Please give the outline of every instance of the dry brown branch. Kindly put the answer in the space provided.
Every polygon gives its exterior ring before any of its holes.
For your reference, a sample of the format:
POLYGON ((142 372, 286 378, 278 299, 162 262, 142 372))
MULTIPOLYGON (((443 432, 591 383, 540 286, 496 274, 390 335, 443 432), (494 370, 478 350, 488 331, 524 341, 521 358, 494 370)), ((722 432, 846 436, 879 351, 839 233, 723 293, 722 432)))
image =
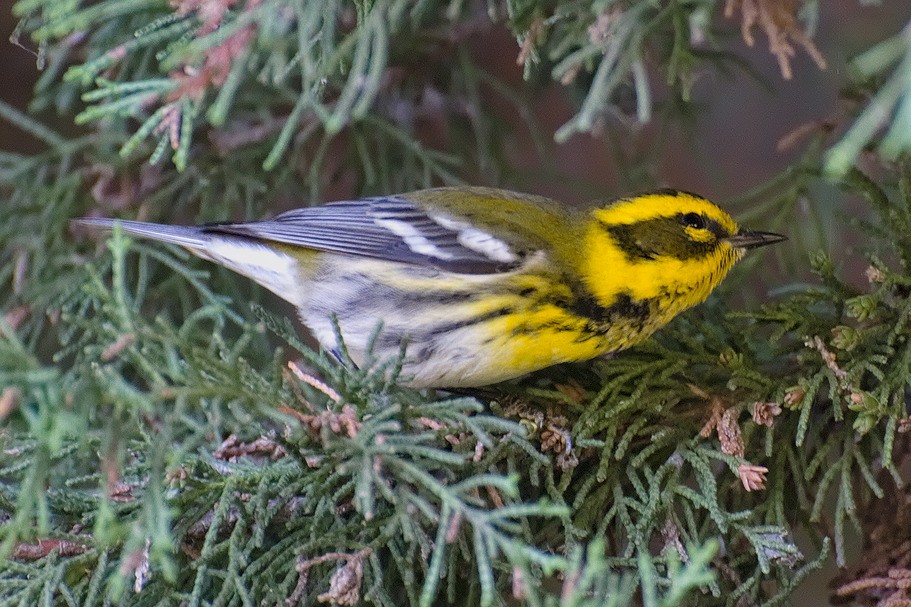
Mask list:
POLYGON ((286 599, 284 604, 289 606, 298 604, 306 591, 309 574, 309 570, 316 565, 335 560, 345 562, 331 575, 329 591, 321 594, 316 598, 320 602, 327 602, 338 605, 355 605, 359 603, 360 597, 360 589, 363 579, 363 560, 372 553, 372 549, 368 547, 352 554, 335 552, 308 559, 299 558, 296 569, 300 575, 296 587, 291 596, 286 599))
MULTIPOLYGON (((862 524, 864 543, 862 552, 856 560, 856 564, 837 576, 832 582, 832 603, 874 607, 892 607, 911 606, 911 486, 896 487, 888 473, 882 472, 878 479, 886 491, 882 499, 874 500, 864 513, 862 524)), ((899 461, 911 451, 911 443, 906 437, 898 438, 895 448, 896 460, 899 461)))
MULTIPOLYGON (((3 314, 3 322, 13 331, 16 331, 30 314, 31 310, 29 306, 22 305, 13 308, 3 314)), ((3 335, 3 330, 0 328, 0 335, 3 335)))
POLYGON ((12 553, 10 558, 14 560, 37 560, 45 557, 53 552, 57 552, 61 556, 66 557, 79 555, 87 551, 89 547, 88 545, 68 540, 56 539, 48 539, 39 539, 35 544, 22 543, 17 544, 12 553))
MULTIPOLYGON (((740 458, 745 458, 745 447, 742 431, 737 420, 741 410, 737 407, 726 407, 720 397, 708 395, 705 391, 691 385, 691 390, 699 396, 710 400, 710 407, 709 418, 700 431, 699 435, 703 438, 709 438, 713 432, 718 436, 722 453, 740 458)), ((765 488, 766 475, 768 471, 766 467, 754 465, 747 462, 738 465, 737 475, 747 492, 765 488)))
POLYGON ((2 393, 0 393, 0 422, 6 419, 18 406, 21 396, 20 389, 14 386, 10 386, 3 389, 2 393))
POLYGON ((754 422, 759 425, 764 425, 768 427, 772 427, 774 423, 774 419, 783 411, 779 404, 771 402, 755 402, 751 408, 752 412, 752 418, 754 422))
POLYGON ((749 492, 752 491, 765 489, 766 475, 769 471, 766 467, 747 464, 741 464, 738 468, 738 475, 745 490, 749 492))
POLYGON ((299 413, 295 415, 301 422, 309 426, 311 430, 318 433, 323 428, 327 428, 333 433, 337 435, 345 435, 352 439, 356 436, 362 425, 353 406, 347 404, 342 407, 342 411, 338 413, 329 411, 325 411, 314 415, 299 413))
POLYGON ((115 341, 105 348, 101 355, 101 360, 104 362, 110 362, 116 358, 126 349, 135 342, 136 338, 134 334, 130 333, 126 333, 119 336, 115 341))
POLYGON ((768 38, 769 50, 778 61, 782 77, 787 80, 793 77, 791 62, 796 53, 795 46, 802 48, 807 53, 820 69, 826 69, 826 60, 807 33, 800 25, 798 14, 800 6, 797 0, 727 0, 724 13, 730 19, 736 11, 740 12, 742 38, 748 46, 753 46, 755 42, 753 31, 757 25, 768 38))
POLYGON ((134 550, 122 561, 119 573, 123 576, 134 575, 134 592, 138 594, 141 592, 149 578, 151 570, 149 556, 151 541, 147 538, 144 548, 134 550))
POLYGON ((516 63, 520 66, 524 66, 531 56, 542 32, 542 27, 544 22, 542 16, 536 16, 530 25, 522 44, 516 63))
POLYGON ((213 454, 214 457, 224 461, 235 462, 241 457, 247 456, 260 457, 265 457, 272 461, 278 460, 287 454, 283 447, 270 438, 262 436, 251 442, 244 442, 239 440, 236 435, 232 434, 227 437, 213 454))
POLYGON ((342 399, 338 392, 320 380, 305 372, 293 361, 289 361, 287 365, 296 378, 321 392, 338 404, 342 399))
POLYGON ((565 471, 578 465, 578 457, 573 447, 571 432, 568 430, 569 422, 568 418, 554 407, 548 407, 543 411, 529 406, 523 402, 514 402, 505 407, 504 413, 509 416, 518 418, 520 423, 527 429, 529 438, 539 438, 541 451, 545 453, 549 451, 556 453, 556 464, 565 471))

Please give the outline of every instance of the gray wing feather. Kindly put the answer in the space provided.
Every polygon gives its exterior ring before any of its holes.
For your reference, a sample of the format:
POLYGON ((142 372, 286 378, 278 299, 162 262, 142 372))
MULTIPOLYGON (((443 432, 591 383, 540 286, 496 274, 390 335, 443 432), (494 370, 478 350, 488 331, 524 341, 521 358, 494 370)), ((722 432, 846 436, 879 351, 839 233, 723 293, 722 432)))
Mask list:
POLYGON ((195 249, 201 249, 205 247, 209 239, 203 232, 202 228, 191 226, 179 226, 103 218, 95 218, 88 217, 72 220, 72 224, 109 230, 113 229, 115 224, 120 224, 124 233, 152 239, 195 249))
POLYGON ((200 227, 203 233, 239 235, 330 252, 348 254, 433 267, 454 272, 480 274, 500 272, 516 267, 521 263, 521 255, 510 252, 505 260, 502 251, 506 243, 498 243, 500 255, 492 255, 485 247, 483 239, 466 239, 465 225, 455 220, 442 223, 416 204, 399 197, 380 197, 354 201, 344 201, 289 211, 266 221, 235 224, 215 224, 200 227))

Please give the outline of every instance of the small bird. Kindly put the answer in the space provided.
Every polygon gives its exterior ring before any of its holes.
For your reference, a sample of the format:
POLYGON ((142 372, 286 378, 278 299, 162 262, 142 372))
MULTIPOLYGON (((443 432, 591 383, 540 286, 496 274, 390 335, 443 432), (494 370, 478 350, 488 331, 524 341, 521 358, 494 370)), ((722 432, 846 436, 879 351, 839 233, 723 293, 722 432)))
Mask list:
POLYGON ((747 250, 786 240, 781 234, 744 230, 721 208, 697 195, 675 190, 661 190, 615 200, 587 211, 575 211, 543 197, 489 188, 454 187, 339 202, 292 210, 265 221, 194 226, 177 226, 99 218, 78 218, 77 224, 108 229, 120 222, 124 233, 182 246, 195 254, 247 276, 293 304, 320 344, 331 352, 338 349, 333 317, 352 359, 359 365, 366 359, 369 339, 381 327, 372 352, 378 359, 398 354, 403 341, 407 348, 401 383, 415 387, 471 388, 511 379, 559 363, 587 360, 639 344, 681 312, 705 300, 747 250))

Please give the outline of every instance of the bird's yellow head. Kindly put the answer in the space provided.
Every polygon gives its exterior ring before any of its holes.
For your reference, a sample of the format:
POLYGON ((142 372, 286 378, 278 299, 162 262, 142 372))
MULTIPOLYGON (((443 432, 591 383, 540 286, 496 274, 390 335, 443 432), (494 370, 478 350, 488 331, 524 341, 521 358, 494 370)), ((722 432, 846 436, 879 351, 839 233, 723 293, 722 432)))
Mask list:
POLYGON ((588 287, 602 306, 609 307, 625 296, 634 300, 655 302, 663 322, 685 309, 703 301, 748 249, 784 240, 783 235, 742 230, 728 214, 710 201, 692 194, 675 191, 660 191, 619 200, 604 207, 595 209, 585 237, 586 259, 584 278, 588 287))

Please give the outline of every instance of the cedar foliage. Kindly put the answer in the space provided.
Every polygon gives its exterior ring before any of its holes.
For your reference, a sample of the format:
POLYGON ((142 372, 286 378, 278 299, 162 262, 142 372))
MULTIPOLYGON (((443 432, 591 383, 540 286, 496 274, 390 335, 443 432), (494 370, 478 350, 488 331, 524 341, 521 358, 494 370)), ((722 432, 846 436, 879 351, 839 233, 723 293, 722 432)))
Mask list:
POLYGON ((884 605, 907 599, 908 529, 861 515, 903 507, 911 365, 911 166, 902 157, 911 146, 910 44, 903 32, 857 57, 851 91, 856 106, 836 142, 828 122, 800 133, 804 154, 793 166, 744 198, 781 226, 825 178, 866 200, 858 223, 867 247, 866 282, 836 271, 841 261, 819 252, 794 262, 815 272, 813 284, 795 284, 754 312, 731 311, 719 296, 680 318, 648 343, 614 358, 546 372, 498 389, 489 400, 409 390, 395 384, 398 360, 375 360, 361 368, 313 350, 274 306, 259 307, 260 290, 177 249, 134 242, 117 233, 97 247, 70 234, 67 220, 91 212, 172 221, 257 217, 290 201, 318 198, 328 185, 347 182, 362 194, 454 183, 479 172, 493 180, 509 171, 502 135, 510 126, 484 101, 493 95, 530 117, 523 93, 482 70, 463 43, 487 27, 509 27, 530 88, 555 79, 577 96, 577 113, 550 136, 598 132, 621 98, 632 96, 637 120, 653 118, 655 75, 663 76, 668 97, 686 104, 697 71, 722 67, 733 61, 718 41, 735 16, 748 43, 761 30, 785 77, 793 75, 790 59, 799 50, 824 63, 809 30, 818 6, 784 0, 617 2, 373 0, 17 0, 18 35, 35 43, 42 68, 31 111, 59 114, 81 126, 63 135, 4 103, 0 115, 45 145, 35 156, 0 151, 0 417, 0 605, 505 605, 779 605, 828 560, 847 565, 846 541, 863 536, 867 561, 839 579, 835 594, 884 605))

